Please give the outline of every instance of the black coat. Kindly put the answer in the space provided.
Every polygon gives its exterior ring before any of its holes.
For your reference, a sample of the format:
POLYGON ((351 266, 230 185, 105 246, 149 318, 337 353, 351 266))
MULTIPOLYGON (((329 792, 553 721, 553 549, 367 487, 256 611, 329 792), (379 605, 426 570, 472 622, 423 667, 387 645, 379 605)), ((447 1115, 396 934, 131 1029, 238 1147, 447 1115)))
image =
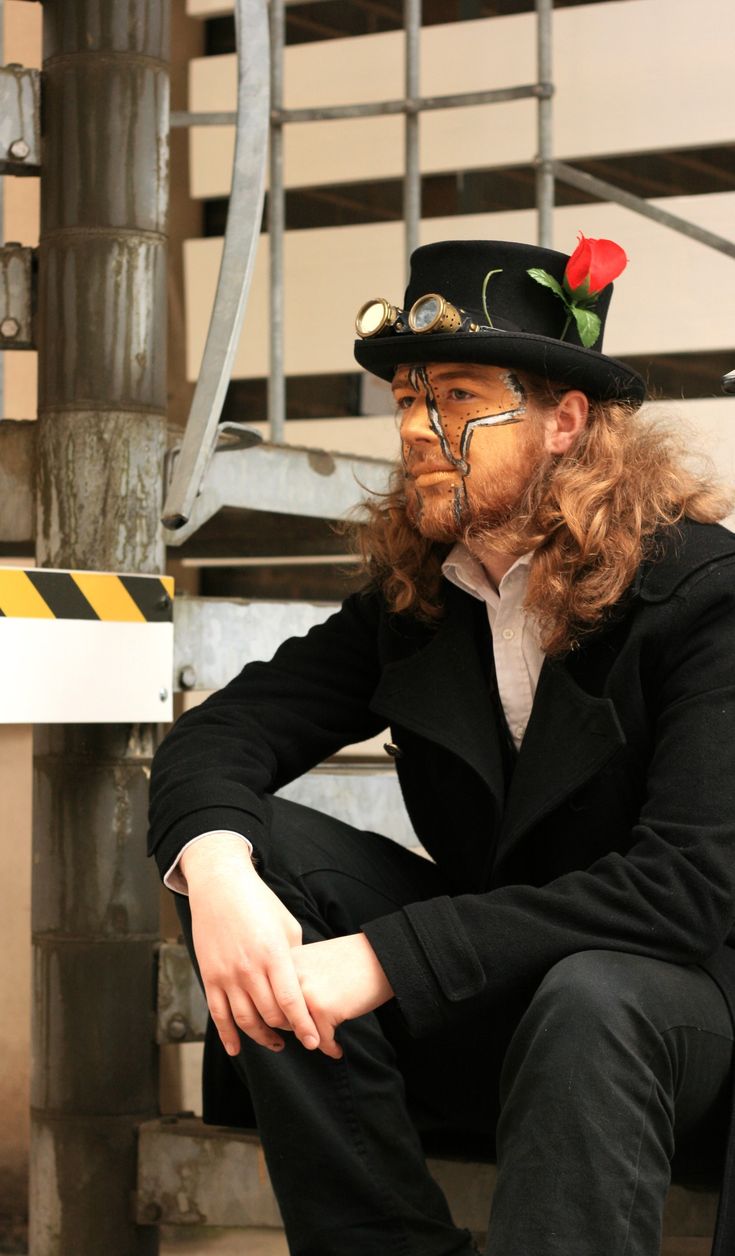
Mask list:
MULTIPOLYGON (((387 613, 378 593, 355 594, 324 624, 280 647, 270 664, 251 664, 223 690, 178 721, 157 755, 152 782, 151 847, 163 872, 189 838, 212 828, 244 831, 256 845, 264 811, 260 800, 338 750, 390 726, 404 799, 418 838, 445 872, 454 893, 407 907, 365 927, 413 1034, 431 1033, 478 999, 486 1003, 534 986, 558 960, 584 949, 614 949, 707 968, 735 1008, 735 536, 721 527, 687 523, 664 534, 655 560, 645 564, 612 617, 577 650, 543 666, 529 724, 507 790, 503 731, 495 700, 491 644, 484 604, 447 585, 445 615, 437 628, 387 613)), ((725 1190, 717 1253, 735 1248, 735 1222, 725 1190)))

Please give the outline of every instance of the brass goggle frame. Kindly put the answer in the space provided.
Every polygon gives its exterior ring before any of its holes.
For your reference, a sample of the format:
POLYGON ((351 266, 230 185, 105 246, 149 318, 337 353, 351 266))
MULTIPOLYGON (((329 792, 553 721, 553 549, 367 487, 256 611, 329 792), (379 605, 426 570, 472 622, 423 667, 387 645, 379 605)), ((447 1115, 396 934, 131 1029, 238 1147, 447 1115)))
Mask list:
POLYGON ((394 331, 399 334, 409 330, 415 334, 438 333, 451 333, 461 330, 475 332, 482 329, 470 316, 437 293, 428 293, 416 300, 407 314, 383 298, 374 299, 365 303, 358 312, 355 323, 357 334, 362 338, 372 338, 394 331))

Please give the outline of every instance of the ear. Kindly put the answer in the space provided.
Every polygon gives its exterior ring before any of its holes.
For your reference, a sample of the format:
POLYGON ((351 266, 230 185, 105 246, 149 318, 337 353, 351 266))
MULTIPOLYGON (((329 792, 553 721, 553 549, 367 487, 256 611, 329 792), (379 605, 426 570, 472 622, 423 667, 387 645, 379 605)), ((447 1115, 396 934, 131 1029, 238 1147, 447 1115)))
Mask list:
POLYGON ((585 393, 578 390, 570 390, 564 394, 561 400, 545 417, 545 448, 549 453, 560 454, 567 452, 587 424, 589 413, 589 401, 585 393))

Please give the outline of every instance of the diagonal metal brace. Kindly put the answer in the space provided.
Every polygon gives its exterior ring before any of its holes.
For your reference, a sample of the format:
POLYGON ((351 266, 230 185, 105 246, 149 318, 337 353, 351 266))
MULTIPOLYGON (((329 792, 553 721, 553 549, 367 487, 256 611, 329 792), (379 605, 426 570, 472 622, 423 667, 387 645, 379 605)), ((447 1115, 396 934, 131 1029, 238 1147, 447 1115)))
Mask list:
POLYGON ((268 17, 266 0, 235 0, 238 73, 235 152, 226 231, 213 310, 200 370, 180 453, 164 506, 163 521, 166 528, 177 529, 188 521, 215 443, 217 427, 230 377, 253 271, 263 209, 270 106, 268 17))
POLYGON ((731 257, 735 257, 735 240, 726 238, 699 226, 699 225, 663 209, 616 186, 560 161, 550 162, 554 175, 559 181, 600 198, 620 205, 731 257))

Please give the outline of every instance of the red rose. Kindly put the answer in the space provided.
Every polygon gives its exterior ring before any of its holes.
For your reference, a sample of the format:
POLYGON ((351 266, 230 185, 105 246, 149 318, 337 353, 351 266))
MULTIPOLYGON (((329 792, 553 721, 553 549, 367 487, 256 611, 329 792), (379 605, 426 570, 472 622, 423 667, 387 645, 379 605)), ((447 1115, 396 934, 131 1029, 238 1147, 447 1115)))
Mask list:
POLYGON ((583 300, 593 297, 621 274, 628 260, 624 250, 612 240, 587 238, 580 231, 578 245, 570 257, 566 267, 563 280, 564 286, 573 298, 583 300))

